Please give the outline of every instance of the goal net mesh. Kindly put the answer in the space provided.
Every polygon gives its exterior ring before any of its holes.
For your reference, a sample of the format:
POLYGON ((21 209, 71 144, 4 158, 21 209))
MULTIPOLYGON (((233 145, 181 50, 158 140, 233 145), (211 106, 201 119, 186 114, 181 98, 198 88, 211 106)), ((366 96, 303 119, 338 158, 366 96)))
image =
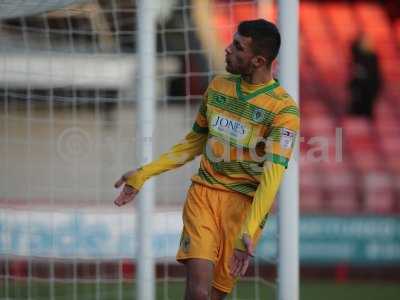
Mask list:
MULTIPOLYGON (((112 204, 117 192, 112 185, 122 173, 138 166, 140 143, 135 137, 138 128, 137 117, 137 69, 137 6, 135 0, 0 0, 0 299, 132 299, 135 293, 136 258, 135 219, 135 203, 118 209, 112 204)), ((178 141, 190 130, 203 93, 210 79, 216 74, 224 72, 224 49, 229 44, 237 23, 244 19, 262 17, 275 20, 275 10, 270 1, 242 1, 154 0, 157 13, 157 96, 153 143, 156 157, 178 141)), ((154 249, 157 265, 157 299, 180 299, 183 292, 183 271, 173 258, 178 247, 181 224, 181 211, 191 176, 198 169, 198 160, 161 176, 156 179, 156 210, 154 214, 154 249)), ((275 225, 273 217, 267 231, 270 237, 260 244, 253 266, 233 294, 233 299, 258 299, 275 294, 274 283, 269 281, 276 275, 273 261, 276 254, 275 225)))

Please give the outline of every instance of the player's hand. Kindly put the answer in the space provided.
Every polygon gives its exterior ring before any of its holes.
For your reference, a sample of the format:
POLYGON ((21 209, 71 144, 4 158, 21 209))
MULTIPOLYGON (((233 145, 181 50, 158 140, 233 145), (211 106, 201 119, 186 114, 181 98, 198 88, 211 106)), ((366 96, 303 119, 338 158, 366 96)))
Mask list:
POLYGON ((121 206, 126 204, 130 202, 134 199, 138 192, 138 190, 137 190, 131 186, 126 184, 127 179, 136 171, 130 171, 121 176, 121 177, 114 185, 115 189, 121 187, 124 183, 124 186, 119 196, 115 199, 114 203, 118 206, 121 206))
POLYGON ((245 246, 246 250, 247 251, 243 251, 238 249, 234 249, 234 251, 230 266, 230 274, 235 277, 240 276, 244 276, 246 272, 250 262, 250 260, 254 255, 254 250, 253 243, 249 235, 245 234, 244 234, 242 238, 242 240, 245 246))

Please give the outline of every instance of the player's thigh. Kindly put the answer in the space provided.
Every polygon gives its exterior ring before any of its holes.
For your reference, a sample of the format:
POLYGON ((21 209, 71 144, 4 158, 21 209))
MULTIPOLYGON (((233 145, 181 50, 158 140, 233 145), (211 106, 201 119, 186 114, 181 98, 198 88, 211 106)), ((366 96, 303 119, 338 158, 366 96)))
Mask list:
POLYGON ((221 232, 213 208, 214 203, 208 199, 209 196, 204 187, 197 185, 193 185, 189 190, 183 213, 183 229, 181 237, 180 246, 177 255, 177 259, 180 263, 185 261, 183 260, 196 258, 209 260, 214 263, 217 259, 221 236, 221 232))
POLYGON ((213 287, 223 293, 230 293, 236 283, 237 279, 230 274, 230 264, 233 254, 234 244, 239 234, 246 217, 251 207, 251 200, 246 196, 235 193, 231 193, 231 194, 222 199, 223 212, 221 216, 222 234, 220 249, 215 267, 215 274, 213 283, 213 287))

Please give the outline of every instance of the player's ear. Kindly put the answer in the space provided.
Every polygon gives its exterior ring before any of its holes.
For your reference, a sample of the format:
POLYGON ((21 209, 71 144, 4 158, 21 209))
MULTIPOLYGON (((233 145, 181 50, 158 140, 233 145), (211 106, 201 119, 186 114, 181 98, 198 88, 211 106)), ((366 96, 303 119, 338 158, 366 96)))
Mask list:
POLYGON ((254 66, 255 67, 257 68, 263 65, 266 65, 267 63, 267 61, 265 57, 261 55, 255 55, 257 56, 253 57, 252 62, 254 66))

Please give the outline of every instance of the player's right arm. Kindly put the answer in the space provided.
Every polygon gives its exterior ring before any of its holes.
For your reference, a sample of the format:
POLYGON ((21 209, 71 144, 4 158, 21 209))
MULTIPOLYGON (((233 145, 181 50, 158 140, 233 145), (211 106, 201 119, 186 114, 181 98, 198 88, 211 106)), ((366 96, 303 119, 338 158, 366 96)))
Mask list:
POLYGON ((204 97, 191 132, 186 135, 184 139, 177 144, 173 146, 170 150, 163 154, 156 160, 133 171, 129 171, 123 175, 115 184, 115 187, 118 188, 124 184, 125 185, 121 193, 114 203, 119 206, 127 203, 134 199, 134 198, 147 179, 160 174, 166 171, 177 168, 192 160, 197 156, 201 154, 206 143, 208 135, 208 124, 206 115, 207 103, 207 92, 204 97))

